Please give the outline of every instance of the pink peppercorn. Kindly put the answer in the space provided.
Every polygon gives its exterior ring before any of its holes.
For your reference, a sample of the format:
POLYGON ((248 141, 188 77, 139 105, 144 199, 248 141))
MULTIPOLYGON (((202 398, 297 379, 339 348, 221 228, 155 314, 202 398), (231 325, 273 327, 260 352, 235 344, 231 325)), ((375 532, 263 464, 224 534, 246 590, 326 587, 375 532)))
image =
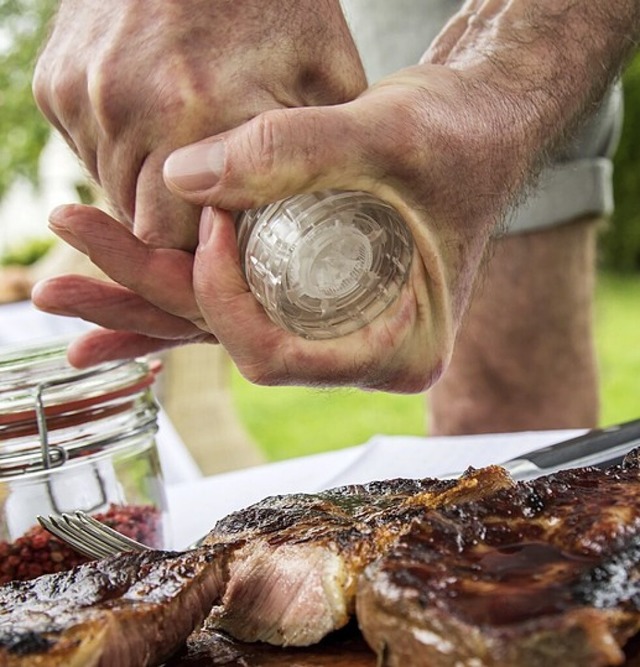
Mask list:
MULTIPOLYGON (((14 542, 0 541, 0 586, 14 580, 25 580, 34 578, 43 574, 65 571, 89 560, 86 556, 80 554, 38 525, 31 528, 14 542)), ((153 506, 117 505, 112 504, 105 513, 94 514, 95 518, 115 529, 128 535, 134 539, 154 548, 161 548, 163 540, 161 514, 159 510, 153 506)))

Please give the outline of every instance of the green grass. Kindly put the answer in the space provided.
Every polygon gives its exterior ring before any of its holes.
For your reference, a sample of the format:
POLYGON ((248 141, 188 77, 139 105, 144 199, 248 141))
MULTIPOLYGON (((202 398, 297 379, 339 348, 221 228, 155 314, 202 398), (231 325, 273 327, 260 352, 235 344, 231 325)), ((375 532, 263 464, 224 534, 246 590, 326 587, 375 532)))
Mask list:
POLYGON ((375 433, 398 434, 425 434, 424 396, 416 395, 411 396, 364 392, 352 389, 319 390, 285 387, 259 387, 251 385, 239 376, 236 371, 232 384, 235 401, 242 421, 255 441, 259 444, 271 461, 336 449, 365 442, 375 433))
POLYGON ((601 423, 605 425, 640 417, 640 275, 614 276, 601 276, 596 308, 597 342, 600 365, 602 396, 602 408, 601 423))
POLYGON ((23 266, 28 266, 33 264, 44 256, 51 248, 54 242, 52 238, 35 237, 22 240, 14 244, 5 250, 3 254, 0 258, 0 266, 7 266, 16 265, 23 266))
MULTIPOLYGON (((282 387, 259 387, 249 384, 235 371, 232 382, 234 398, 242 422, 271 461, 336 449, 365 442, 374 434, 397 434, 422 435, 427 432, 424 395, 411 396, 364 392, 352 389, 328 390, 282 387)), ((640 275, 624 276, 603 275, 599 283, 596 308, 596 328, 602 387, 602 424, 606 425, 640 416, 640 275)))

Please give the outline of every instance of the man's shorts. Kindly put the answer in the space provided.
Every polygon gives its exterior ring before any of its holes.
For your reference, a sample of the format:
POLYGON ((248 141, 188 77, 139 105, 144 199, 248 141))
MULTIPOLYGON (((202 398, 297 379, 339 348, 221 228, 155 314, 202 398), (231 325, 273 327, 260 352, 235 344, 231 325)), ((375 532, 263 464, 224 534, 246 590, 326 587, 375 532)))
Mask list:
MULTIPOLYGON (((587 216, 608 216, 613 210, 612 158, 618 142, 622 123, 622 95, 620 86, 610 89, 599 110, 585 125, 574 142, 554 164, 543 171, 536 186, 522 203, 510 214, 508 233, 512 234, 543 229, 587 216)), ((461 7, 462 3, 458 0, 342 0, 343 7, 371 83, 404 67, 416 64, 449 17, 461 7)))

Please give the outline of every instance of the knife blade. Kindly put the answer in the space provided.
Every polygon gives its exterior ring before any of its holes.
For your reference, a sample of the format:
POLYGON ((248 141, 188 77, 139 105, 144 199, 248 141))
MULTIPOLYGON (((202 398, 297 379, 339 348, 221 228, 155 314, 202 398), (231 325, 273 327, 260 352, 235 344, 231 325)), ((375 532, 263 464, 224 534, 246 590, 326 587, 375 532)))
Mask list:
POLYGON ((582 435, 556 443, 506 461, 500 464, 516 479, 521 480, 529 479, 566 469, 593 466, 604 468, 621 462, 626 454, 636 447, 640 447, 640 418, 631 421, 599 429, 593 429, 582 435))

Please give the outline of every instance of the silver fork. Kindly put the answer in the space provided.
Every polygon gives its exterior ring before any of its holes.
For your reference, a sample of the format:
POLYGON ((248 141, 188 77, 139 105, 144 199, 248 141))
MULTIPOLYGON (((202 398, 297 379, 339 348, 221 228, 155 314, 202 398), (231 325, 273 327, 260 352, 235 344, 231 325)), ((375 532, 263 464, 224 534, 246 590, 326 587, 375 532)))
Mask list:
POLYGON ((42 527, 52 534, 65 542, 79 552, 89 557, 98 559, 124 551, 143 551, 151 548, 122 534, 81 511, 76 511, 72 514, 63 513, 59 516, 37 516, 38 521, 42 527))

